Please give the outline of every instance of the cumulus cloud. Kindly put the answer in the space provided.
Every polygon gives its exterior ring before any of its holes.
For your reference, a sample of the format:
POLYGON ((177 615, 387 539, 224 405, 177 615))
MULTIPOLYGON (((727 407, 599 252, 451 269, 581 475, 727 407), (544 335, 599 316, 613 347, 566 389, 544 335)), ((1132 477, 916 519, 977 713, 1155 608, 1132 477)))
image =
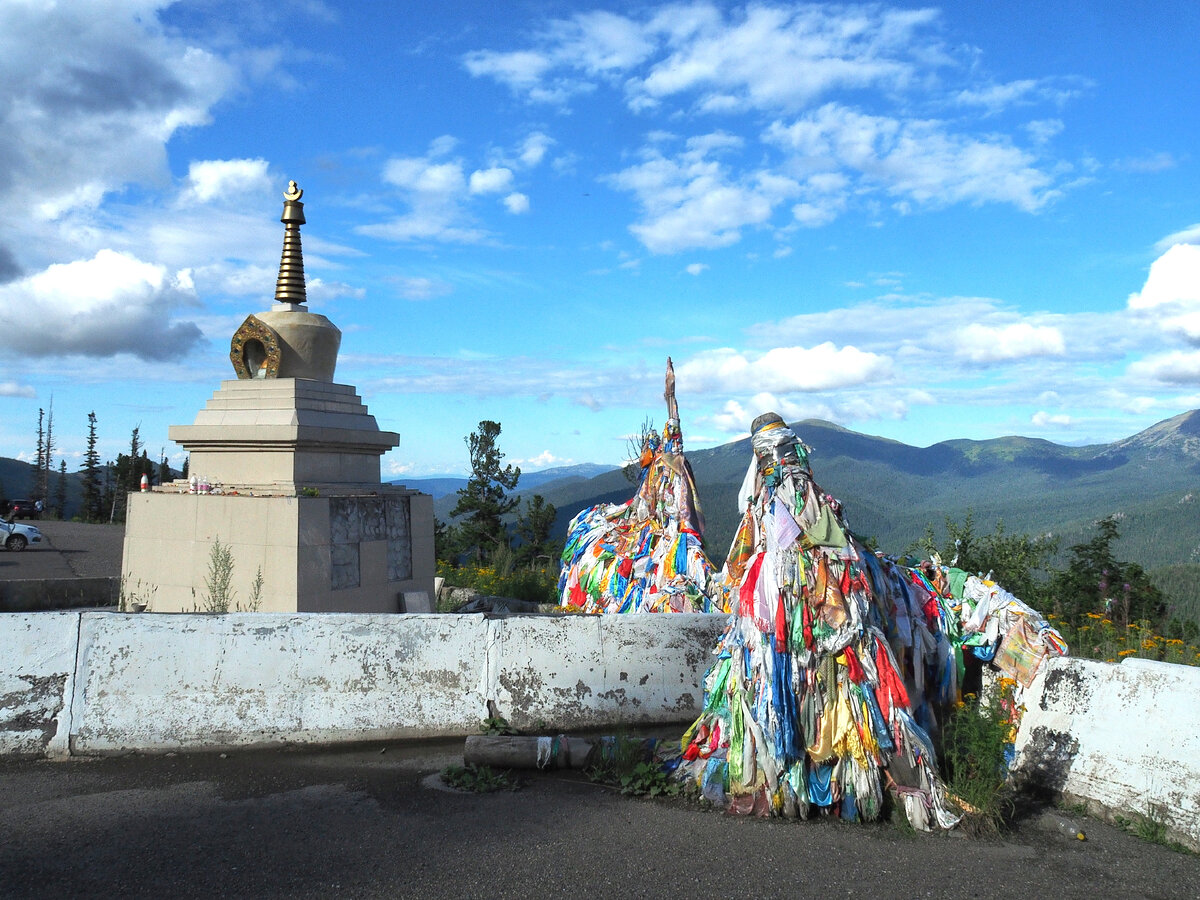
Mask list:
POLYGON ((523 471, 534 471, 573 464, 573 460, 557 456, 548 449, 537 455, 526 459, 513 459, 512 462, 520 466, 523 471))
POLYGON ((208 203, 215 199, 226 199, 250 193, 266 191, 271 187, 267 161, 261 158, 245 159, 194 161, 190 163, 185 185, 180 198, 181 204, 189 204, 193 202, 208 203))
MULTIPOLYGON (((384 182, 396 188, 401 199, 408 207, 407 212, 388 221, 360 226, 355 229, 358 233, 399 242, 422 241, 469 244, 487 243, 494 240, 493 233, 480 225, 472 205, 473 199, 503 193, 501 203, 510 213, 521 214, 530 211, 529 196, 512 189, 516 175, 510 166, 498 165, 475 169, 467 175, 462 159, 446 157, 457 147, 457 140, 447 135, 434 140, 425 155, 417 157, 393 157, 386 162, 382 174, 384 182)), ((532 159, 540 159, 550 141, 538 132, 521 145, 520 152, 532 159)))
POLYGON ((672 253, 699 247, 710 248, 727 246, 739 241, 742 227, 766 222, 778 204, 799 191, 799 185, 790 179, 761 170, 738 177, 721 161, 712 157, 740 147, 740 139, 721 132, 689 138, 683 151, 673 157, 664 156, 656 146, 643 151, 644 161, 608 178, 613 187, 631 192, 636 196, 643 211, 642 221, 630 226, 630 231, 653 253, 672 253))
POLYGON ((0 4, 0 77, 6 100, 0 107, 0 203, 13 215, 53 221, 76 207, 94 207, 110 192, 127 185, 159 182, 167 176, 165 144, 179 129, 207 122, 211 107, 236 84, 236 70, 230 62, 162 28, 157 19, 158 7, 168 5, 144 0, 116 0, 103 4, 0 4))
POLYGON ((686 266, 685 270, 689 275, 697 276, 709 269, 709 265, 702 263, 692 263, 686 266))
POLYGON ((524 167, 533 167, 538 165, 542 162, 550 147, 554 144, 554 140, 540 131, 536 131, 527 136, 519 147, 517 159, 524 167))
POLYGON ((504 198, 503 203, 507 210, 513 214, 520 214, 527 213, 530 209, 530 202, 528 196, 519 192, 513 192, 504 198))
POLYGON ((502 192, 509 189, 513 182, 513 174, 510 169, 502 167, 495 167, 484 170, 477 170, 470 175, 470 193, 475 194, 485 194, 502 192))
POLYGON ((1177 244, 1200 244, 1200 222, 1192 225, 1173 233, 1158 241, 1155 246, 1155 251, 1161 254, 1177 244))
POLYGON ((130 255, 103 249, 91 259, 49 266, 46 270, 0 287, 0 347, 22 355, 48 357, 74 355, 105 357, 125 353, 149 360, 167 360, 183 355, 201 339, 201 331, 194 323, 172 321, 172 315, 179 307, 196 302, 188 273, 170 274, 164 267, 141 261, 130 255))
POLYGON ((0 383, 0 397, 8 397, 31 398, 36 397, 36 392, 32 386, 13 381, 4 381, 0 383))
POLYGON ((742 393, 767 391, 777 393, 824 391, 888 379, 891 372, 891 361, 886 357, 850 346, 838 347, 830 341, 811 347, 776 347, 761 355, 748 355, 731 348, 722 348, 703 352, 676 367, 680 380, 687 378, 690 390, 742 393))
POLYGON ((988 363, 1044 356, 1062 356, 1065 352, 1065 343, 1061 332, 1056 326, 1036 325, 1026 322, 1018 322, 1005 325, 992 326, 974 323, 956 330, 953 347, 955 355, 972 362, 988 363))
POLYGON ((1044 427, 1049 425, 1060 426, 1067 426, 1072 424, 1074 420, 1070 415, 1062 414, 1053 414, 1040 410, 1031 416, 1030 423, 1037 427, 1044 427))
POLYGON ((1182 243, 1174 245, 1153 262, 1142 290, 1129 295, 1128 306, 1132 312, 1153 318, 1164 332, 1200 345, 1200 246, 1182 243))
POLYGON ((1133 376, 1170 384, 1191 384, 1200 385, 1200 351, 1173 351, 1168 353, 1152 355, 1130 364, 1128 371, 1133 376))

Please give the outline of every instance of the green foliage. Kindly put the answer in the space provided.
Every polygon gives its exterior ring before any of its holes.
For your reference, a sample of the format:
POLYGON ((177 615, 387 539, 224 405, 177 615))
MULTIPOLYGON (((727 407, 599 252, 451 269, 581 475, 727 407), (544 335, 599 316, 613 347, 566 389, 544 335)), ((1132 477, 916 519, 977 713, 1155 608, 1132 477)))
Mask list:
POLYGON ((679 795, 682 785, 667 773, 653 757, 653 742, 618 734, 615 738, 603 738, 594 750, 590 765, 585 770, 585 775, 592 781, 617 787, 625 795, 654 797, 679 795))
POLYGON ((655 797, 664 796, 676 796, 680 791, 680 783, 672 778, 656 762, 641 762, 634 766, 632 770, 622 775, 618 783, 624 795, 655 797))
POLYGON ((522 515, 517 519, 514 531, 521 542, 516 550, 517 561, 524 563, 533 563, 540 559, 548 560, 558 559, 561 553, 561 541, 550 541, 550 532, 553 527, 557 511, 554 505, 547 503, 542 495, 536 494, 527 501, 522 515))
POLYGON ((228 613, 233 605, 235 593, 231 588, 234 565, 231 548, 221 543, 219 538, 214 538, 209 557, 209 568, 205 578, 206 593, 202 597, 202 611, 213 613, 228 613))
POLYGON ((498 771, 486 765, 467 764, 462 766, 453 765, 445 768, 441 773, 441 778, 444 783, 458 790, 479 793, 489 793, 503 790, 514 791, 520 788, 519 781, 514 778, 509 771, 498 771))
POLYGON ((1012 682, 1001 678, 985 701, 972 694, 965 695, 963 704, 952 711, 943 729, 940 756, 948 790, 964 807, 964 826, 977 833, 998 833, 1013 811, 1013 793, 1007 782, 1006 752, 1014 737, 1012 690, 1012 682))
POLYGON ((502 428, 498 422, 484 420, 479 423, 477 430, 465 438, 469 450, 472 473, 467 485, 458 491, 458 501, 450 515, 461 519, 457 526, 459 552, 473 553, 478 561, 485 559, 498 548, 509 546, 508 535, 502 520, 503 516, 515 508, 518 500, 507 493, 516 487, 520 476, 520 469, 511 465, 501 467, 500 463, 504 456, 496 442, 502 428))
POLYGON ((1163 595, 1139 564, 1116 560, 1112 546, 1119 536, 1117 517, 1109 515, 1095 523, 1096 532, 1092 539, 1069 548, 1070 557, 1066 570, 1055 573, 1050 584, 1050 596, 1055 614, 1073 627, 1081 624, 1084 614, 1090 612, 1101 614, 1124 626, 1138 620, 1161 621, 1168 610, 1163 595))
POLYGON ((495 716, 490 716, 482 721, 482 733, 488 735, 516 735, 520 732, 513 728, 505 718, 496 714, 495 716))
POLYGON ((1189 628, 1175 620, 1168 621, 1169 630, 1182 633, 1158 634, 1149 621, 1134 622, 1124 625, 1098 613, 1083 613, 1080 624, 1075 625, 1050 614, 1051 623, 1059 630, 1068 645, 1071 655, 1109 662, 1117 662, 1129 656, 1178 664, 1200 666, 1200 643, 1197 639, 1195 625, 1189 628))
POLYGON ((968 572, 984 574, 991 572, 994 580, 1009 591, 1032 605, 1038 606, 1044 595, 1048 576, 1046 570, 1048 561, 1057 551, 1057 541, 1049 536, 1031 538, 1027 535, 1007 533, 1003 520, 998 522, 992 534, 976 535, 973 511, 968 509, 962 523, 955 523, 948 515, 945 520, 945 541, 940 547, 936 542, 932 525, 927 525, 925 535, 918 545, 927 553, 938 552, 943 562, 948 564, 957 557, 957 567, 968 572))
POLYGON ((1169 838, 1169 825, 1163 819, 1161 809, 1149 805, 1145 815, 1135 815, 1131 818, 1123 815, 1114 815, 1114 823, 1123 830, 1149 843, 1154 843, 1177 852, 1189 854, 1193 852, 1188 847, 1169 838))
POLYGON ((487 596, 496 596, 541 603, 558 603, 557 587, 559 574, 558 566, 524 566, 514 567, 511 563, 511 554, 499 553, 499 565, 468 564, 461 566, 455 566, 440 559, 437 563, 437 575, 444 578, 447 585, 472 588, 487 596))
POLYGON ((256 612, 260 611, 262 604, 262 596, 264 581, 262 570, 260 565, 256 570, 255 576, 251 584, 250 594, 247 603, 245 611, 252 612, 256 612))
POLYGON ((311 487, 302 487, 299 492, 299 496, 307 498, 316 498, 320 496, 319 488, 311 487))
MULTIPOLYGON (((1152 581, 1168 600, 1168 614, 1172 620, 1178 621, 1180 629, 1186 624, 1194 625, 1200 633, 1200 563, 1187 563, 1155 569, 1149 573, 1152 581)), ((1180 634, 1172 636, 1184 636, 1180 634)))

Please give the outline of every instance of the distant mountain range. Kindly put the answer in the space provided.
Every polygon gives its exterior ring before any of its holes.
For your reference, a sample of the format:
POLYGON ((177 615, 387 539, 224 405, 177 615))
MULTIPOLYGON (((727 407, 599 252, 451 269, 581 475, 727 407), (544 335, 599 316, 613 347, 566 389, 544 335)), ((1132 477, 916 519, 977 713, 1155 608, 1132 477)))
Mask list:
MULTIPOLYGON (((603 473, 612 471, 615 467, 589 463, 557 467, 535 472, 522 472, 518 485, 519 492, 527 492, 531 489, 558 482, 565 484, 584 482, 603 473)), ((454 495, 467 484, 468 476, 447 476, 431 476, 397 479, 390 483, 406 486, 425 492, 437 499, 454 495)))
MULTIPOLYGON (((951 440, 923 448, 862 434, 817 419, 798 422, 791 426, 811 449, 810 459, 817 484, 843 502, 850 527, 888 552, 901 552, 921 538, 929 524, 941 538, 946 517, 959 522, 971 509, 978 533, 990 533, 1001 520, 1009 533, 1056 534, 1063 549, 1092 537, 1092 523, 1109 513, 1119 516, 1122 537, 1116 548, 1119 556, 1149 569, 1200 562, 1200 409, 1165 420, 1129 438, 1102 445, 1069 447, 1038 439, 1009 437, 983 441, 951 440)), ((741 514, 735 497, 751 457, 749 438, 713 448, 688 452, 707 522, 706 545, 715 562, 723 560, 741 514)), ((521 476, 518 494, 539 493, 558 508, 556 530, 562 535, 571 516, 595 502, 624 502, 635 490, 618 468, 587 475, 579 466, 521 476)), ((445 521, 456 500, 452 490, 435 501, 435 513, 445 521)), ((431 492, 414 479, 406 483, 431 492)))

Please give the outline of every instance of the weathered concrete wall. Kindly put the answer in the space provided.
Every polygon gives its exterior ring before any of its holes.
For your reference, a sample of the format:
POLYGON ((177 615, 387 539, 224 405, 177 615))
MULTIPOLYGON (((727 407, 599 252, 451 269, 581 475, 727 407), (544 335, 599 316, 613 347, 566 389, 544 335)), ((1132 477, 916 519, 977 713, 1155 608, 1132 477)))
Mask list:
POLYGON ((729 617, 698 614, 646 614, 615 616, 519 616, 489 620, 488 684, 499 712, 515 726, 524 730, 545 722, 555 730, 564 731, 613 725, 695 720, 703 705, 703 677, 711 658, 709 654, 729 617))
POLYGON ((119 596, 120 579, 116 577, 85 577, 75 578, 20 579, 0 582, 0 613, 71 609, 79 607, 115 605, 119 596))
POLYGON ((1200 668, 1129 658, 1117 665, 1072 658, 1047 659, 1025 697, 1026 709, 1016 741, 1020 774, 1039 786, 1094 807, 1093 812, 1151 817, 1166 824, 1177 839, 1200 851, 1200 668))
POLYGON ((477 732, 490 706, 519 726, 542 725, 556 731, 692 720, 702 703, 701 680, 726 617, 697 615, 594 617, 286 614, 168 615, 86 612, 0 616, 0 753, 45 754, 67 752, 90 754, 419 737, 459 736, 477 732))
POLYGON ((80 667, 74 699, 75 723, 71 736, 72 751, 83 754, 263 744, 348 741, 387 737, 421 737, 465 733, 486 716, 483 688, 484 630, 474 617, 270 614, 129 616, 85 614, 80 636, 80 667))
POLYGON ((73 693, 80 614, 68 612, 43 612, 29 614, 15 613, 0 615, 0 755, 35 756, 64 754, 67 750, 67 736, 70 726, 70 701, 73 693))

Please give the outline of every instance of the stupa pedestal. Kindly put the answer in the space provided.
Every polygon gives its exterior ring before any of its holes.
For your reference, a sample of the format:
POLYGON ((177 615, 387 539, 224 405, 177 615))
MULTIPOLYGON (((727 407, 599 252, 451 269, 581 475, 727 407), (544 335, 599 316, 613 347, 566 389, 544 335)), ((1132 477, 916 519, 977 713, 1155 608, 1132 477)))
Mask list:
POLYGON ((291 183, 282 220, 286 227, 276 298, 284 308, 249 316, 232 339, 230 358, 240 379, 225 381, 190 426, 171 426, 169 436, 190 451, 189 468, 200 485, 182 481, 129 495, 122 573, 126 595, 135 595, 154 612, 204 611, 210 608, 211 554, 217 541, 232 552, 231 609, 283 612, 433 612, 434 520, 431 496, 380 482, 380 456, 399 444, 399 434, 381 431, 352 386, 332 382, 341 334, 325 317, 307 312, 298 226, 304 222, 301 192, 291 183), (254 597, 256 574, 261 572, 261 593, 254 597))

